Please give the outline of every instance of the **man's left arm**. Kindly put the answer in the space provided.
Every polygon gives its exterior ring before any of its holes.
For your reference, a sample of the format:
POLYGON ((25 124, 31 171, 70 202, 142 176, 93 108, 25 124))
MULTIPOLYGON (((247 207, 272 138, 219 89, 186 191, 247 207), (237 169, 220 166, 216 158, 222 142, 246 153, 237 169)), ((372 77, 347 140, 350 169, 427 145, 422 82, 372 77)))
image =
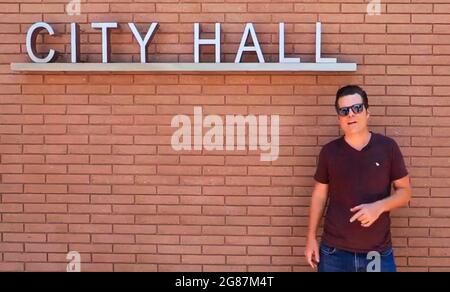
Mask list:
POLYGON ((404 177, 393 182, 394 190, 394 194, 382 200, 369 204, 363 204, 355 207, 350 210, 357 213, 350 219, 350 222, 357 220, 361 222, 361 226, 366 227, 370 227, 379 217, 382 214, 407 205, 411 198, 412 192, 411 184, 409 175, 404 177))

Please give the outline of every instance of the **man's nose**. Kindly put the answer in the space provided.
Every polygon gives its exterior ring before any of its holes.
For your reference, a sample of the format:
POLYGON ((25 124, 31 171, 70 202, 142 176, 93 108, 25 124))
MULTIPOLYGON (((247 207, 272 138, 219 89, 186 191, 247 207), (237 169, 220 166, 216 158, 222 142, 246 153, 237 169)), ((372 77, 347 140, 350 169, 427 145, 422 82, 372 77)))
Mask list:
POLYGON ((351 108, 349 111, 348 117, 351 118, 352 118, 356 115, 355 114, 351 108))

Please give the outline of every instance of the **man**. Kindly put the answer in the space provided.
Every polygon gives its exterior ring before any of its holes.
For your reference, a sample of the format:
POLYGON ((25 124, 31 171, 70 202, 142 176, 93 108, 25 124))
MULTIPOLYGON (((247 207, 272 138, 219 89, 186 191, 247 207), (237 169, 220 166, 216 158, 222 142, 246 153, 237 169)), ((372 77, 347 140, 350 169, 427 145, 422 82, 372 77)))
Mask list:
POLYGON ((393 139, 368 131, 368 121, 370 116, 368 98, 366 92, 358 86, 346 86, 337 91, 335 105, 340 125, 345 135, 325 145, 320 153, 317 169, 314 178, 316 182, 312 196, 310 211, 309 229, 306 242, 305 255, 308 262, 314 269, 318 267, 319 272, 362 272, 369 271, 396 272, 391 240, 389 211, 407 205, 411 197, 410 181, 400 149, 393 139), (327 201, 328 205, 321 245, 319 246, 316 233, 327 201), (391 195, 391 184, 393 184, 395 192, 391 195))

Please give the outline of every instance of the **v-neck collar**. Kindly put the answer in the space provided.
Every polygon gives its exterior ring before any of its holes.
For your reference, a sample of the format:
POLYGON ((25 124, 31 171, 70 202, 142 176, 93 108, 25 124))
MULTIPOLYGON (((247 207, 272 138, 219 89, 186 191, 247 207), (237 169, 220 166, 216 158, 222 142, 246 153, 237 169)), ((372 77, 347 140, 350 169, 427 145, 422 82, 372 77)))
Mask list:
POLYGON ((370 138, 368 143, 360 150, 357 149, 352 146, 345 140, 345 136, 342 136, 343 143, 349 148, 353 151, 358 152, 356 153, 361 153, 367 149, 367 147, 368 149, 373 142, 375 134, 371 131, 369 131, 370 135, 370 138))

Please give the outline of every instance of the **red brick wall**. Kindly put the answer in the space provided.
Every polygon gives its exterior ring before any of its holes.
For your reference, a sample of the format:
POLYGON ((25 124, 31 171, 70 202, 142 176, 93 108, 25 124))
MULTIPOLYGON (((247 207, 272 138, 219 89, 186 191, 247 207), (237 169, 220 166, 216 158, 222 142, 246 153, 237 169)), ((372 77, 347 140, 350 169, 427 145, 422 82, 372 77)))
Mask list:
MULTIPOLYGON (((411 206, 393 214, 393 231, 398 265, 402 271, 450 271, 450 85, 450 6, 447 0, 383 0, 381 16, 367 16, 365 0, 283 0, 177 1, 83 0, 81 16, 68 16, 64 13, 66 1, 0 0, 0 270, 66 270, 66 253, 73 250, 82 253, 82 270, 219 271, 303 271, 308 269, 302 256, 309 200, 317 156, 322 145, 340 135, 332 105, 334 93, 340 85, 354 83, 363 85, 371 97, 373 130, 394 137, 400 145, 412 176, 414 195, 411 206), (212 22, 222 22, 224 62, 233 62, 245 22, 254 22, 267 62, 278 61, 278 22, 286 22, 287 50, 306 61, 313 61, 315 21, 323 22, 323 50, 326 56, 337 57, 340 62, 358 62, 358 71, 351 74, 336 73, 172 74, 27 74, 10 72, 10 62, 26 62, 25 34, 32 22, 48 21, 60 35, 46 38, 42 51, 51 47, 63 52, 70 52, 69 22, 79 22, 82 29, 82 61, 97 62, 101 59, 100 32, 89 27, 93 21, 118 21, 122 27, 112 35, 112 62, 139 62, 139 51, 126 22, 137 22, 143 28, 153 21, 160 21, 160 28, 149 50, 149 62, 193 62, 193 22, 203 22, 206 30, 212 31, 212 22), (194 106, 202 106, 205 114, 280 114, 280 158, 273 162, 260 162, 259 151, 195 151, 175 152, 170 145, 172 116, 179 114, 192 114, 194 106)), ((71 57, 66 53, 57 62, 66 62, 71 57)), ((213 60, 212 55, 205 55, 203 61, 213 60)), ((244 58, 254 62, 255 56, 244 58)))

